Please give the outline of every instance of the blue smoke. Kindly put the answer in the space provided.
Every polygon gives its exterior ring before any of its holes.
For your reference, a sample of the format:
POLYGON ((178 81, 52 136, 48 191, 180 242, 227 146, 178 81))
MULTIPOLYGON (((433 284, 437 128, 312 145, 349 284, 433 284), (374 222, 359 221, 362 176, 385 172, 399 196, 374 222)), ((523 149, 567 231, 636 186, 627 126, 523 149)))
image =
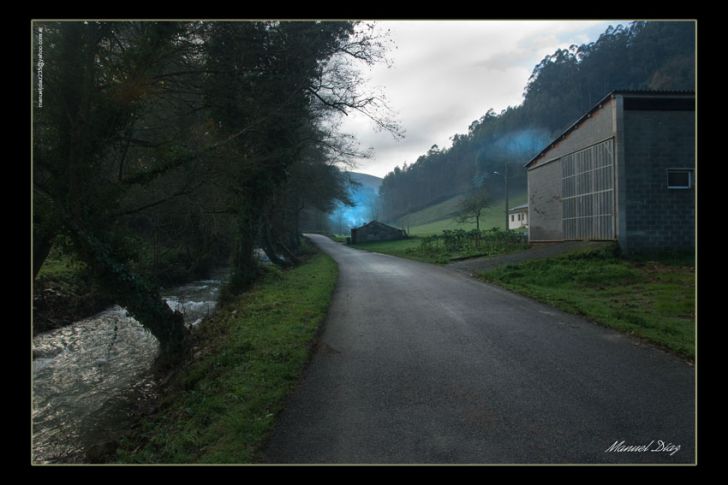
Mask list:
POLYGON ((503 171, 503 162, 508 162, 510 167, 517 168, 515 165, 527 162, 549 144, 552 140, 552 136, 548 130, 541 128, 528 128, 510 132, 483 146, 477 156, 477 169, 472 181, 474 187, 479 187, 491 176, 493 171, 503 171))
POLYGON ((529 128, 508 133, 500 138, 494 143, 492 149, 503 157, 507 157, 514 160, 525 162, 527 158, 533 157, 549 143, 552 138, 549 132, 544 129, 539 129, 529 128))
POLYGON ((349 197, 355 205, 350 207, 338 202, 336 207, 329 217, 330 224, 334 232, 339 233, 347 233, 351 228, 360 226, 374 219, 376 215, 376 207, 378 196, 377 192, 371 187, 363 185, 354 186, 350 185, 348 189, 349 197))

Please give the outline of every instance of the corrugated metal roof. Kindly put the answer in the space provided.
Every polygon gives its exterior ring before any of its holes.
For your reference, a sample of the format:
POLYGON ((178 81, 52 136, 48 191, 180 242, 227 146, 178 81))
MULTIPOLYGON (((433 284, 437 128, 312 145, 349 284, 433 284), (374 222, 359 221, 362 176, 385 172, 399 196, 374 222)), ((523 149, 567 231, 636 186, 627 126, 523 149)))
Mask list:
POLYGON ((601 108, 605 103, 616 95, 642 97, 660 97, 683 96, 694 96, 694 91, 684 90, 666 90, 662 91, 656 90, 614 90, 609 93, 578 119, 533 158, 523 166, 528 167, 537 160, 577 127, 594 112, 601 108))
POLYGON ((523 209, 528 208, 528 203, 527 203, 509 209, 509 212, 523 209))

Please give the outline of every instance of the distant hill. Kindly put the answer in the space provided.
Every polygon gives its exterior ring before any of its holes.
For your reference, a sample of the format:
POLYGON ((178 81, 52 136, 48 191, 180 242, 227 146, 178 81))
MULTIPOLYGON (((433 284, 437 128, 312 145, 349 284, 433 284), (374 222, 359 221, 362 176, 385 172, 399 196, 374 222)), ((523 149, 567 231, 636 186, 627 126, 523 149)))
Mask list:
POLYGON ((361 183, 364 186, 372 188, 378 191, 383 179, 382 178, 367 174, 355 172, 343 172, 347 175, 355 182, 361 183))

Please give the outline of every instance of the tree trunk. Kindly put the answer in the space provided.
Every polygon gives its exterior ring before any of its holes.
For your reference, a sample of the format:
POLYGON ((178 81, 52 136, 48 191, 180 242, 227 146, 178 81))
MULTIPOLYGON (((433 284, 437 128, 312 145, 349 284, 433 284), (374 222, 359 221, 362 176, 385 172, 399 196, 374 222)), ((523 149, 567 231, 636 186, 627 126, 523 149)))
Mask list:
POLYGON ((33 242, 33 279, 34 281, 43 263, 48 256, 52 246, 55 234, 41 229, 39 224, 37 230, 34 227, 33 242))
POLYGON ((161 357, 173 360, 183 355, 186 348, 187 330, 181 313, 172 310, 161 297, 158 289, 128 269, 125 263, 116 259, 111 250, 99 237, 84 229, 78 223, 68 222, 71 236, 80 256, 92 271, 97 283, 121 306, 134 318, 155 336, 160 343, 161 357))
POLYGON ((283 251, 289 258, 293 264, 300 264, 301 260, 284 244, 283 243, 279 243, 279 245, 283 251))
POLYGON ((263 230, 262 246, 264 251, 270 260, 277 266, 285 268, 291 266, 291 263, 280 258, 275 251, 275 246, 272 244, 269 227, 266 226, 263 230))
POLYGON ((257 238, 257 224, 256 209, 249 204, 243 204, 238 214, 238 231, 233 260, 232 271, 230 283, 231 289, 236 293, 248 287, 255 279, 258 275, 258 265, 254 256, 255 242, 257 238))

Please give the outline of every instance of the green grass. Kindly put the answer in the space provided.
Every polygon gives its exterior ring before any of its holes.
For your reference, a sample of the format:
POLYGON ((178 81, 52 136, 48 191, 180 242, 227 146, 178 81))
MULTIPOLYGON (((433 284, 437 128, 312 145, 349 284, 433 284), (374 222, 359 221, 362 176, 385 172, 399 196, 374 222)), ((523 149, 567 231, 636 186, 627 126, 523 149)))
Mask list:
POLYGON ((37 277, 39 279, 48 279, 71 280, 75 279, 82 273, 85 268, 84 264, 71 256, 54 251, 46 258, 39 270, 37 277))
POLYGON ((653 261, 643 257, 634 261, 617 257, 607 249, 501 267, 478 276, 484 280, 528 296, 571 313, 582 315, 598 323, 647 340, 689 359, 695 358, 695 269, 682 258, 653 261))
MULTIPOLYGON (((465 196, 462 194, 437 204, 401 217, 392 223, 396 226, 407 230, 411 236, 424 236, 438 234, 447 229, 461 229, 468 230, 477 228, 475 222, 458 223, 456 214, 459 204, 465 196)), ((484 210, 480 220, 481 231, 497 227, 501 229, 505 228, 505 199, 494 200, 492 205, 484 210)), ((528 195, 524 192, 510 193, 509 202, 509 207, 514 207, 526 203, 528 195)))
POLYGON ((417 237, 412 238, 390 241, 367 242, 349 245, 351 247, 368 251, 376 252, 428 262, 436 262, 431 260, 425 255, 419 254, 418 248, 420 247, 421 239, 417 237))
POLYGON ((285 399, 293 388, 310 356, 314 339, 327 311, 337 276, 337 267, 333 260, 324 254, 316 254, 303 265, 287 271, 271 271, 247 293, 218 311, 202 324, 199 335, 201 353, 177 374, 167 390, 159 412, 143 420, 136 432, 122 442, 118 452, 118 461, 126 463, 250 463, 259 460, 260 449, 272 428, 277 415, 282 409, 285 399))
POLYGON ((401 217, 395 222, 399 224, 408 224, 411 226, 417 226, 452 217, 456 212, 461 201, 465 198, 465 194, 460 194, 441 202, 411 213, 401 217))

